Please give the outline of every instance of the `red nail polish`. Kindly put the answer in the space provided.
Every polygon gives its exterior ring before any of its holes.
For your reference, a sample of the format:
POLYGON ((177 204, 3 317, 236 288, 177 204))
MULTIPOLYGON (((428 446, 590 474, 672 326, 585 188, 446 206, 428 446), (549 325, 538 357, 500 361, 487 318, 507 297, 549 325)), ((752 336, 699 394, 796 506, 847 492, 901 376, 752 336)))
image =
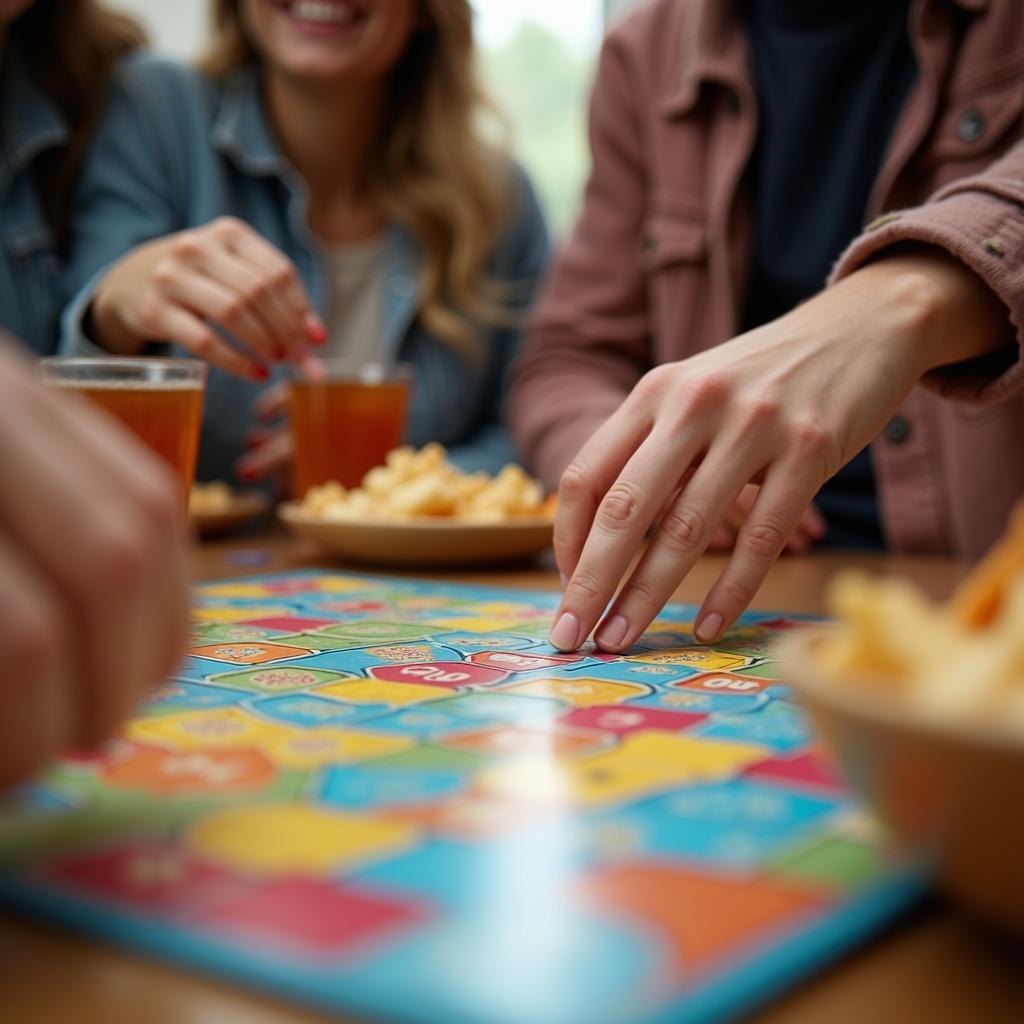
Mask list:
POLYGON ((253 368, 253 375, 255 379, 262 382, 267 382, 270 378, 270 373, 266 366, 258 365, 253 368))
POLYGON ((327 332, 323 325, 316 321, 311 320, 306 322, 306 334, 310 341, 317 345, 321 345, 325 343, 327 339, 327 332))
POLYGON ((237 475, 240 480, 244 482, 253 482, 256 478, 256 472, 250 467, 246 466, 242 466, 237 469, 237 475))

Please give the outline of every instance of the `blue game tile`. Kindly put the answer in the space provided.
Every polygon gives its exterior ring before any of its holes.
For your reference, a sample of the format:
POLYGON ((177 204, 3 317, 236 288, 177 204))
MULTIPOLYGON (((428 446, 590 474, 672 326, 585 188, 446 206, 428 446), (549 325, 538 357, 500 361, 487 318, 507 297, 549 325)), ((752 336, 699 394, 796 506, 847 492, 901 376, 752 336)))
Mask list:
POLYGON ((366 764, 331 768, 327 770, 319 787, 318 796, 326 804, 359 810, 426 803, 444 799, 466 788, 468 781, 465 774, 457 771, 431 770, 402 770, 377 766, 372 762, 366 764))
POLYGON ((730 714, 727 709, 716 711, 706 724, 697 728, 694 733, 711 738, 741 741, 766 746, 779 753, 793 751, 808 743, 809 728, 806 718, 798 706, 788 701, 770 700, 764 706, 749 714, 730 714))

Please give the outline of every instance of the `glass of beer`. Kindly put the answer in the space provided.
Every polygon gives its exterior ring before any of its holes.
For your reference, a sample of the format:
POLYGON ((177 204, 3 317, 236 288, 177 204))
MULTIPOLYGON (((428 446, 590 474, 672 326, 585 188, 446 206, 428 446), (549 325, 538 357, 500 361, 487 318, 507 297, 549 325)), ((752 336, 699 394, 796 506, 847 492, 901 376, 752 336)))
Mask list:
POLYGON ((49 357, 39 360, 43 379, 50 386, 75 390, 121 422, 144 443, 169 464, 180 479, 186 503, 193 482, 197 455, 207 365, 200 360, 135 357, 49 357))
POLYGON ((366 472, 383 463, 388 452, 402 443, 408 410, 412 368, 406 365, 361 364, 337 360, 325 360, 323 377, 291 380, 289 394, 289 416, 293 439, 292 488, 294 497, 301 499, 310 487, 334 480, 346 487, 358 486, 366 472))

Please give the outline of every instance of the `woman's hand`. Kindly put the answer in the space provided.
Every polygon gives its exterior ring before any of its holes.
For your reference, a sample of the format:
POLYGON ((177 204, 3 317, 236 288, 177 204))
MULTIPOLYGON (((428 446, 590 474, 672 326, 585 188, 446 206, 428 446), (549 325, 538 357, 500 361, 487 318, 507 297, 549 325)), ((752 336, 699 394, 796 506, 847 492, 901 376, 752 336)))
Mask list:
POLYGON ((70 746, 90 746, 106 738, 152 686, 168 676, 182 656, 187 622, 185 505, 178 481, 160 461, 115 423, 69 391, 44 388, 31 366, 0 342, 0 604, 0 776, 0 786, 15 782, 70 746))
POLYGON ((554 552, 567 587, 551 633, 552 644, 567 651, 578 647, 601 620, 594 640, 606 651, 625 650, 639 637, 707 547, 746 485, 757 482, 761 488, 738 533, 732 558, 707 595, 696 621, 696 634, 703 643, 716 640, 747 606, 822 484, 873 438, 917 380, 930 368, 979 354, 1008 339, 1007 311, 979 279, 950 256, 929 250, 893 256, 865 267, 778 320, 689 359, 652 369, 580 452, 561 480, 554 552), (637 565, 629 572, 650 526, 663 510, 658 526, 637 565), (605 611, 627 573, 621 592, 605 611))
MULTIPOLYGON (((756 500, 759 490, 757 485, 747 484, 740 492, 730 509, 724 515, 707 548, 711 552, 729 552, 734 549, 740 532, 756 500)), ((815 506, 811 505, 805 511, 796 528, 784 545, 783 551, 793 554, 805 554, 818 542, 823 539, 827 531, 826 523, 815 506)))
POLYGON ((287 410, 288 389, 284 382, 272 386, 260 394, 254 404, 254 412, 261 424, 248 430, 247 438, 250 450, 236 462, 236 472, 239 479, 245 482, 253 482, 284 474, 290 464, 292 452, 292 436, 288 425, 283 419, 287 410))
POLYGON ((180 232, 137 246, 114 265, 101 282, 91 308, 91 332, 94 340, 113 353, 135 354, 150 340, 174 340, 194 354, 236 375, 260 381, 269 378, 266 364, 286 360, 302 365, 309 344, 322 344, 327 332, 312 308, 292 263, 244 222, 224 216, 203 227, 180 232), (244 344, 245 350, 230 343, 214 329, 215 325, 244 344))

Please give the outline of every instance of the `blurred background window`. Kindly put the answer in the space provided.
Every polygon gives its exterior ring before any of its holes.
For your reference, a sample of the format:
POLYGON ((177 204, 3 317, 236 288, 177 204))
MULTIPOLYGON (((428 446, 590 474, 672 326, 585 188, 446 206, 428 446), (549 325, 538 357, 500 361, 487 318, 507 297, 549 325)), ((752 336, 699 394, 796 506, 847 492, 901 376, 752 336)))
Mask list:
MULTIPOLYGON (((530 172, 553 233, 562 234, 571 227, 589 166, 586 138, 585 114, 591 76, 606 21, 616 17, 637 0, 472 0, 476 15, 477 36, 482 53, 481 68, 486 85, 508 119, 517 156, 530 172)), ((175 0, 174 4, 153 0, 111 0, 114 4, 131 12, 146 24, 157 50, 189 60, 202 50, 208 23, 208 0, 175 0)))

